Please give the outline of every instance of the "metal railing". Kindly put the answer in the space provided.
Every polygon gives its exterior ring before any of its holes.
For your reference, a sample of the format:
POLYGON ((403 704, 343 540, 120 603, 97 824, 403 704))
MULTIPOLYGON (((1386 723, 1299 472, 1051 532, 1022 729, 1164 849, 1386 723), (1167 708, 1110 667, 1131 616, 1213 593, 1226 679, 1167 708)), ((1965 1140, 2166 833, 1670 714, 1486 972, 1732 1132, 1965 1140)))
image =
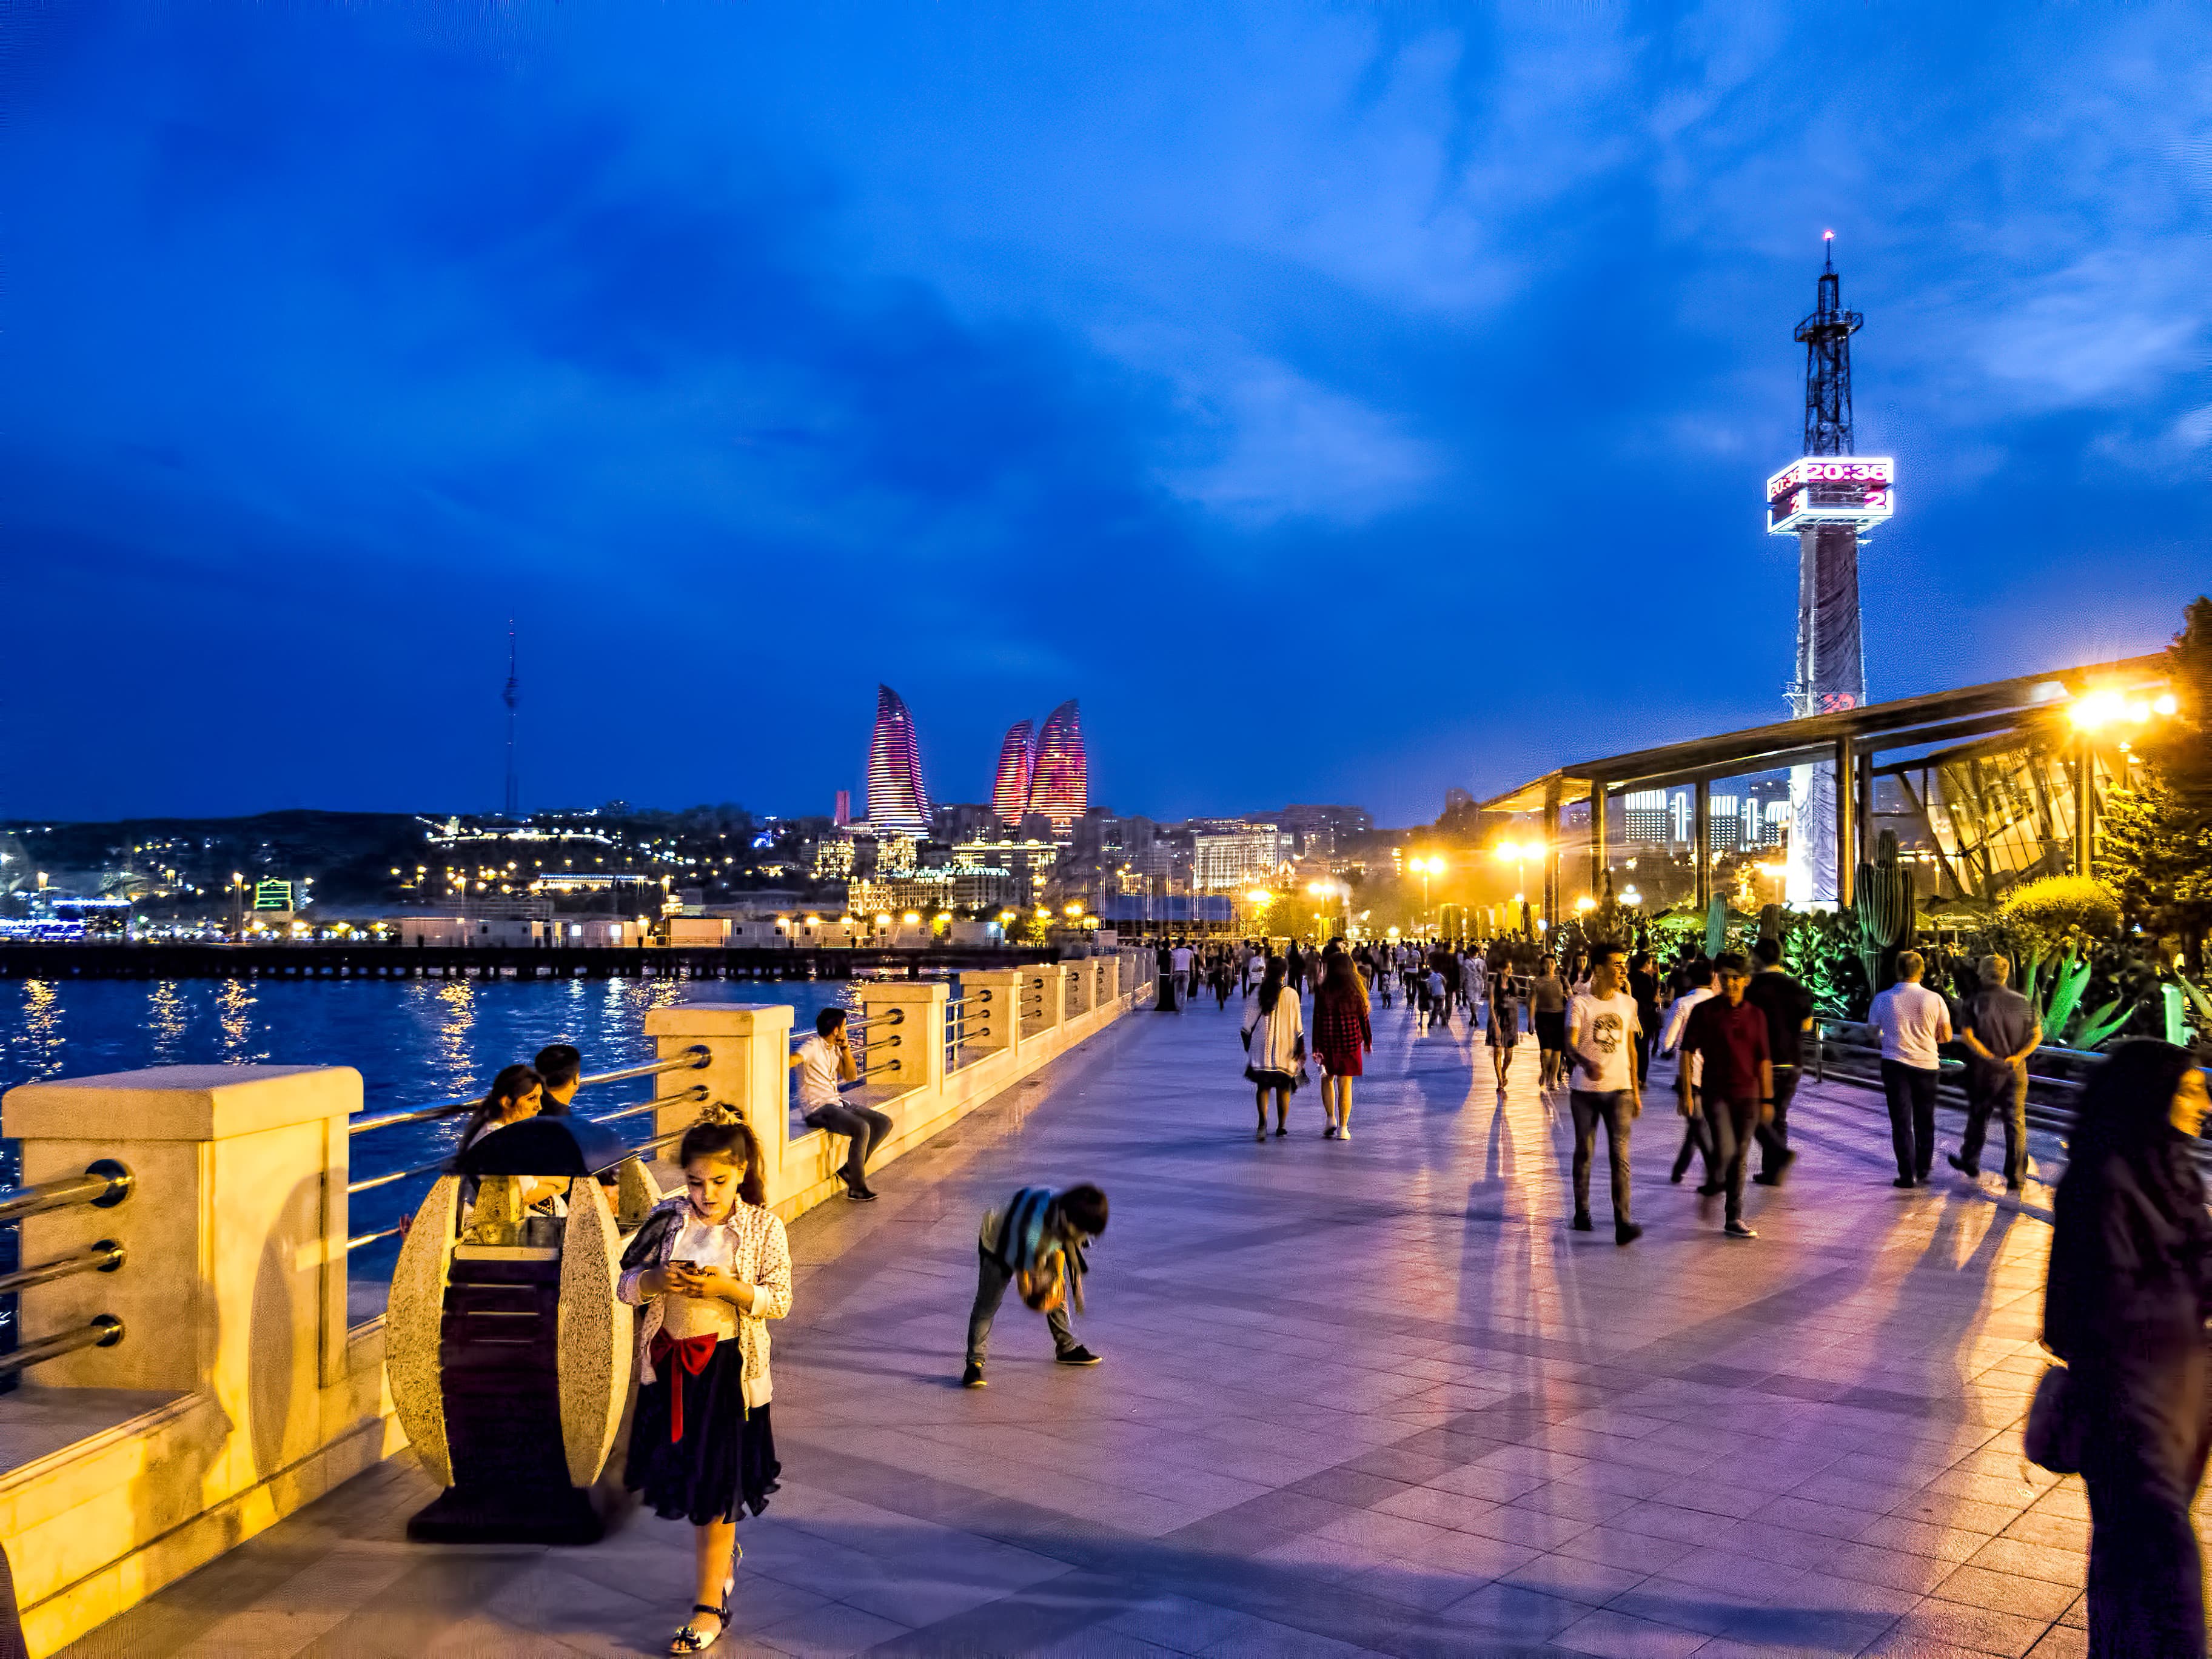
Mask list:
MULTIPOLYGON (((436 1103, 350 1121, 348 1132, 352 1135, 458 1116, 477 1109, 481 1096, 436 1103)), ((694 1045, 675 1057, 583 1076, 578 1079, 578 1090, 702 1067, 709 1063, 710 1052, 704 1045, 694 1045)), ((610 1112, 591 1115, 588 1121, 607 1125, 685 1103, 705 1103, 709 1092, 705 1084, 697 1084, 610 1112)), ((429 1163, 349 1182, 348 1197, 445 1170, 453 1155, 449 1152, 429 1163)), ((349 1237, 344 1247, 349 1252, 400 1234, 404 1227, 396 1225, 349 1237)), ((633 1149, 647 1152, 679 1137, 671 1134, 633 1149)))
MULTIPOLYGON (((136 1183, 129 1170, 112 1159, 99 1159, 80 1175, 58 1177, 0 1192, 0 1223, 81 1205, 99 1209, 112 1208, 128 1199, 136 1183)), ((89 1346, 112 1346, 124 1340, 124 1322, 103 1312, 80 1327, 19 1345, 10 1352, 0 1355, 0 1376, 16 1375, 35 1364, 89 1346)), ((0 1295, 88 1273, 114 1273, 125 1264, 125 1247, 112 1239, 103 1239, 65 1255, 0 1275, 0 1295)))
MULTIPOLYGON (((2081 1073, 2092 1070, 2106 1058, 2096 1053, 2046 1045, 2030 1056, 2026 1117, 2028 1126, 2064 1138, 2072 1135, 2076 1125, 2075 1099, 2087 1085, 2084 1078, 2053 1074, 2049 1067, 2053 1061, 2081 1073)), ((1818 1018, 1812 1036, 1811 1072, 1817 1081, 1837 1080, 1877 1091, 1882 1089, 1880 1033, 1863 1022, 1818 1018)), ((1964 1060, 1943 1055, 1938 1061, 1937 1102, 1948 1109, 1964 1110, 1970 1103, 1965 1085, 1967 1066, 1964 1060)), ((2191 1147, 2201 1164, 2212 1171, 2212 1142, 2198 1139, 2191 1147)))

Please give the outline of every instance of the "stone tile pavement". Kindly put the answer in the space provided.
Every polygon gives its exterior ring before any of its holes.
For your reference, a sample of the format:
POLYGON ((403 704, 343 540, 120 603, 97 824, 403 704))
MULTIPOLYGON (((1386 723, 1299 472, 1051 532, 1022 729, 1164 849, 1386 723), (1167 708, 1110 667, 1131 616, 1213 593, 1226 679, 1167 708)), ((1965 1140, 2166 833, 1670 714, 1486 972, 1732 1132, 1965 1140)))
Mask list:
MULTIPOLYGON (((1316 1091, 1296 1097, 1291 1139, 1256 1145, 1231 1008, 1133 1018, 883 1174, 879 1205, 818 1209, 793 1226, 798 1305, 775 1336, 776 1418, 786 1485, 763 1519, 749 1522, 730 1653, 805 1655, 1255 1655, 1915 1656, 2082 1653, 2083 1494, 2023 1463, 2017 1431, 2035 1376, 2048 1192, 2032 1184, 2024 1206, 1958 1182, 1914 1194, 1891 1189, 1886 1120, 1863 1091, 1808 1087, 1797 1109, 1798 1176, 1783 1193, 1753 1189, 1754 1243, 1728 1242, 1666 1175, 1679 1125, 1662 1097, 1638 1126, 1638 1245, 1567 1230, 1567 1111, 1537 1092, 1528 1047, 1502 1099, 1483 1047, 1463 1031, 1414 1038, 1404 1010, 1377 1010, 1378 1042, 1349 1145, 1322 1141, 1316 1091), (989 1390, 956 1387, 979 1211, 1019 1184, 1097 1179, 1115 1201, 1079 1332, 1107 1358, 1096 1370, 1055 1368, 1042 1322, 1011 1304, 996 1330, 989 1390)), ((72 1656, 618 1655, 660 1650, 689 1602, 688 1531, 645 1516, 590 1550, 427 1549, 403 1541, 404 1519, 430 1492, 405 1458, 369 1474, 76 1645, 72 1656)))

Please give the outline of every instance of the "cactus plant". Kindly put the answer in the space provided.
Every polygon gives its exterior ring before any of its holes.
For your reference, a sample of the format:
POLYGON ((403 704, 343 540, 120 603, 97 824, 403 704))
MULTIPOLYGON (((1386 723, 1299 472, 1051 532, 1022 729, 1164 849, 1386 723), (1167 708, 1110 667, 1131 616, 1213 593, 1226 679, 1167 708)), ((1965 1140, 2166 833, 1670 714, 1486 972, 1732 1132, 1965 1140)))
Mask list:
POLYGON ((1857 864, 1851 916, 1857 930, 1859 951, 1870 985, 1878 991, 1893 982, 1895 955, 1911 939, 1915 913, 1911 872, 1899 863, 1895 832, 1884 830, 1877 840, 1875 861, 1857 864))

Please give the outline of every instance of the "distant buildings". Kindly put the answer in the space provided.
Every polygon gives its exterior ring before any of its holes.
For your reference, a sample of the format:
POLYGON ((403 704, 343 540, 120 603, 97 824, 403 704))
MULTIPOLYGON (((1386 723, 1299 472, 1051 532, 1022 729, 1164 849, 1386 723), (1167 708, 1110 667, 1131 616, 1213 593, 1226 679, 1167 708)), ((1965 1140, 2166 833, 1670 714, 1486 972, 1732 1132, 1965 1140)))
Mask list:
POLYGON ((1072 698, 1054 709, 1047 720, 1039 739, 1028 808, 1030 811, 1044 815, 1051 823, 1056 837, 1065 838, 1087 809, 1087 757, 1081 731, 1078 702, 1072 698))
POLYGON ((1028 811, 1037 753, 1035 723, 1025 718, 1009 729, 1001 747, 994 783, 993 805, 1000 822, 1010 827, 1017 827, 1028 811))
POLYGON ((1196 831, 1193 837, 1194 884, 1200 890, 1225 890, 1242 889, 1255 882, 1265 884, 1274 880, 1280 860, 1279 831, 1275 823, 1246 823, 1233 829, 1196 831))
POLYGON ((874 828, 922 835, 929 829, 929 805, 921 774, 917 739, 911 714, 902 698, 887 685, 879 685, 878 705, 870 750, 866 820, 874 828))

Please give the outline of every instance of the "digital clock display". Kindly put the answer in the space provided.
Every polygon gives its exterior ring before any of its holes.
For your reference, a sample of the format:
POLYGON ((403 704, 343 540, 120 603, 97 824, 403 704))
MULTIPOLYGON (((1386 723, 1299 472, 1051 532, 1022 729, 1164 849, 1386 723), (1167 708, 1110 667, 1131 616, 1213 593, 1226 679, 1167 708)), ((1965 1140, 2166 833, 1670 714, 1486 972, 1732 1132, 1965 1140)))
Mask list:
POLYGON ((1893 515, 1895 465, 1893 458, 1847 456, 1802 458, 1771 477, 1767 483, 1770 532, 1786 534, 1808 526, 1845 524, 1863 530, 1893 515))

